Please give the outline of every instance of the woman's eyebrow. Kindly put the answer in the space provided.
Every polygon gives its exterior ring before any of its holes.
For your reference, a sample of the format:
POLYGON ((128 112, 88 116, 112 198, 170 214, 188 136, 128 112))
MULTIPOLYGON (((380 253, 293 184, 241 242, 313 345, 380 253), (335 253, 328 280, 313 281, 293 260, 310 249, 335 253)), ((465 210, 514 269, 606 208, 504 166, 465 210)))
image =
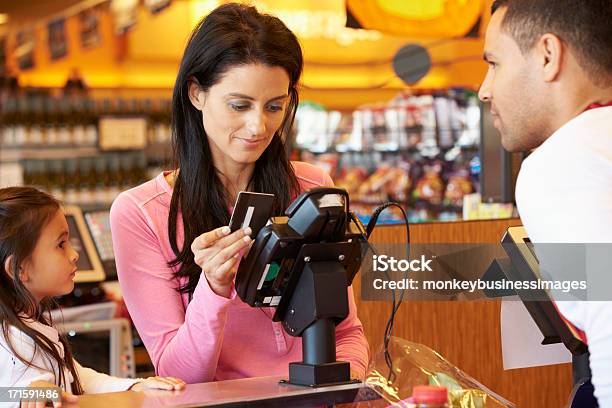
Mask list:
MULTIPOLYGON (((239 93, 230 93, 225 96, 230 97, 235 97, 249 100, 253 101, 256 99, 252 97, 251 96, 239 93)), ((288 94, 283 94, 285 95, 281 95, 271 98, 268 102, 284 99, 288 97, 288 94)))

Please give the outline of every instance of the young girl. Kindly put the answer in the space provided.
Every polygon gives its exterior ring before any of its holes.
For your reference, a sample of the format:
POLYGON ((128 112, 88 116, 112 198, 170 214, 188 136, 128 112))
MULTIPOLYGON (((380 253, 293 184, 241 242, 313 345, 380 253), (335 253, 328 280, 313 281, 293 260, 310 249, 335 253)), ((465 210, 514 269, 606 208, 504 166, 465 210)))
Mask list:
POLYGON ((170 377, 151 377, 147 379, 125 379, 109 376, 81 366, 72 356, 68 342, 53 326, 49 312, 55 305, 52 297, 68 294, 73 290, 78 254, 70 244, 68 224, 58 201, 44 193, 30 187, 11 187, 0 189, 0 365, 0 387, 60 387, 63 391, 62 398, 64 402, 76 402, 75 394, 108 392, 154 388, 172 390, 182 389, 185 384, 182 380, 170 377))

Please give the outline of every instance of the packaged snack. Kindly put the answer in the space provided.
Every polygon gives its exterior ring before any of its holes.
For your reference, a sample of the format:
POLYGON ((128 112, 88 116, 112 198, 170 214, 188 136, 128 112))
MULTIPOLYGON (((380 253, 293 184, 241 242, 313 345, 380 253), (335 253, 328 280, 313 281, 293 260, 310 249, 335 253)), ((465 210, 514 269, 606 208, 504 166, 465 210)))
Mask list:
POLYGON ((398 202, 405 203, 408 199, 408 194, 412 184, 410 176, 411 164, 406 161, 401 161, 391 170, 393 173, 386 185, 386 191, 389 199, 398 202))
POLYGON ((393 180, 393 179, 396 174, 391 166, 387 164, 383 164, 371 175, 362 183, 358 190, 358 194, 361 201, 373 203, 383 203, 389 199, 386 187, 387 183, 393 180))
POLYGON ((451 175, 446 186, 444 197, 444 205, 450 205, 460 207, 463 203, 463 197, 467 194, 472 193, 472 185, 469 172, 466 168, 460 168, 451 175))
POLYGON ((367 171, 362 167, 354 167, 347 169, 343 170, 341 176, 335 180, 335 185, 336 187, 345 189, 349 194, 351 201, 358 201, 357 192, 360 186, 367 177, 367 171))
POLYGON ((404 118, 404 127, 406 135, 406 143, 401 146, 409 149, 414 148, 421 143, 422 139, 422 135, 423 127, 421 121, 420 112, 418 106, 411 104, 405 108, 406 110, 404 118))
POLYGON ((386 109, 383 107, 378 107, 372 110, 373 115, 372 132, 374 136, 374 149, 383 151, 388 150, 388 146, 390 142, 389 137, 390 135, 387 128, 386 119, 386 114, 385 116, 386 109))
POLYGON ((413 194, 414 199, 425 201, 433 205, 440 205, 442 202, 444 187, 442 180, 440 176, 441 168, 440 162, 435 162, 423 166, 424 175, 417 181, 413 194))
POLYGON ((436 118, 439 146, 446 149, 454 144, 452 129, 452 114, 454 111, 454 100, 451 99, 445 96, 438 96, 434 98, 434 103, 436 118))

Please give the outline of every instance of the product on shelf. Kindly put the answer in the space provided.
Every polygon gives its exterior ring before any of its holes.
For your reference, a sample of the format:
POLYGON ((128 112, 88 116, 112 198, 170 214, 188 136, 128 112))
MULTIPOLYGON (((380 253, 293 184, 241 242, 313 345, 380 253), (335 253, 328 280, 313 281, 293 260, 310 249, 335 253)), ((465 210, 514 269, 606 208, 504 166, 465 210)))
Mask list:
POLYGON ((390 151, 417 149, 423 156, 433 158, 442 151, 454 146, 469 147, 478 145, 480 132, 480 108, 475 94, 455 89, 447 92, 439 92, 434 95, 412 95, 401 93, 386 105, 381 104, 360 107, 351 113, 334 111, 327 111, 319 105, 307 102, 300 105, 296 115, 296 146, 315 152, 322 152, 332 149, 340 152, 373 150, 390 151))
POLYGON ((41 91, 32 95, 26 93, 5 98, 0 104, 0 112, 3 119, 0 125, 0 145, 5 148, 42 148, 98 146, 98 121, 101 116, 126 117, 141 117, 147 120, 147 141, 151 144, 161 143, 166 145, 170 140, 171 101, 163 99, 154 105, 148 98, 143 101, 135 99, 129 100, 120 99, 113 101, 109 99, 94 100, 85 96, 72 97, 64 96, 58 97, 41 91))
POLYGON ((446 187, 444 195, 444 204, 454 206, 461 207, 463 204, 463 197, 468 194, 472 193, 473 190, 469 172, 467 168, 460 168, 453 173, 449 178, 446 187))
POLYGON ((400 167, 395 166, 385 163, 380 166, 377 170, 366 179, 361 181, 355 193, 355 199, 361 202, 368 203, 380 203, 388 201, 394 201, 405 202, 410 185, 409 166, 407 163, 400 167))
POLYGON ((357 191, 358 200, 364 202, 384 202, 387 198, 386 190, 385 186, 393 177, 395 173, 392 170, 388 164, 382 164, 378 169, 363 182, 361 184, 357 191))
MULTIPOLYGON (((296 147, 300 150, 293 158, 308 161, 328 171, 336 184, 349 192, 354 209, 359 216, 367 218, 377 205, 390 200, 401 203, 407 211, 411 222, 461 219, 462 196, 478 190, 479 170, 478 148, 480 133, 480 106, 475 93, 458 88, 432 93, 413 94, 403 91, 386 104, 374 104, 360 107, 351 112, 326 111, 322 106, 310 103, 299 106, 296 118, 296 147)), ((388 209, 390 215, 380 218, 381 222, 401 222, 399 211, 388 209)))
POLYGON ((413 194, 414 198, 434 205, 440 205, 442 202, 444 187, 441 177, 441 173, 442 167, 440 162, 434 162, 434 163, 423 165, 423 171, 424 173, 420 179, 416 182, 413 194))
POLYGON ((109 205, 120 191, 133 187, 156 175, 168 162, 170 143, 171 101, 167 99, 154 101, 150 99, 94 99, 86 95, 59 95, 61 90, 25 88, 18 88, 13 94, 0 94, 0 165, 8 163, 21 169, 24 184, 36 186, 71 204, 109 205), (121 118, 139 118, 146 121, 146 149, 103 152, 99 145, 98 128, 100 116, 109 116, 121 118))
POLYGON ((361 167, 351 167, 353 168, 344 169, 340 177, 334 180, 335 184, 338 188, 344 188, 349 194, 355 200, 357 192, 359 188, 363 182, 367 177, 367 172, 365 168, 361 167))
POLYGON ((57 198, 69 204, 75 204, 86 205, 90 204, 103 205, 109 205, 120 192, 140 184, 150 177, 146 172, 147 162, 144 152, 132 152, 128 153, 115 153, 101 154, 94 157, 65 158, 57 159, 28 159, 23 161, 22 166, 24 170, 24 184, 34 186, 50 193, 57 198))
POLYGON ((390 200, 403 203, 407 202, 410 189, 412 186, 410 175, 411 169, 411 164, 406 161, 400 161, 392 171, 393 172, 393 176, 386 185, 386 191, 390 200))
POLYGON ((361 146, 360 147, 361 136, 354 133, 353 125, 354 121, 353 114, 338 112, 339 118, 335 131, 335 135, 332 144, 336 151, 341 152, 359 150, 361 146))

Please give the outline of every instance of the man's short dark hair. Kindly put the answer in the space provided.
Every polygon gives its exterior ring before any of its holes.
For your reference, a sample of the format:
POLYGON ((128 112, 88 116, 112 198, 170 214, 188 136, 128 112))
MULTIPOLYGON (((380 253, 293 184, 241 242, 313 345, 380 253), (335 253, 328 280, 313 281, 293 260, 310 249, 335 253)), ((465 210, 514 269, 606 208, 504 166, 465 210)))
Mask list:
POLYGON ((612 85, 612 0, 495 0, 492 5, 492 14, 501 7, 507 8, 501 27, 512 36, 523 53, 530 51, 541 36, 546 33, 551 33, 556 35, 571 48, 579 64, 592 77, 592 82, 604 87, 612 85))

